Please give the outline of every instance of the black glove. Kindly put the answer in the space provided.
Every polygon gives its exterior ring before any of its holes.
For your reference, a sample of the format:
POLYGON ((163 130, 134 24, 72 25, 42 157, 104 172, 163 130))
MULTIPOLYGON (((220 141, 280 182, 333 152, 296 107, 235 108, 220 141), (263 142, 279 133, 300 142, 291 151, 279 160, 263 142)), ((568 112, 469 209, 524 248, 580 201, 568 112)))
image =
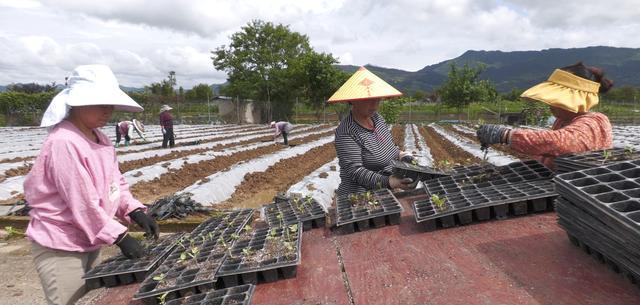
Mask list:
POLYGON ((141 227, 145 232, 145 237, 152 237, 158 240, 159 234, 159 228, 155 220, 149 216, 140 209, 136 209, 128 215, 131 219, 141 227))
POLYGON ((126 257, 132 259, 143 257, 146 254, 143 248, 137 240, 129 235, 127 232, 126 232, 121 235, 117 238, 116 244, 121 250, 122 254, 126 257))
POLYGON ((508 139, 509 134, 511 129, 507 127, 498 125, 486 124, 488 125, 481 125, 476 133, 477 137, 480 142, 482 147, 486 147, 492 144, 506 144, 508 139))
POLYGON ((402 156, 400 160, 400 161, 408 163, 412 163, 414 161, 414 157, 411 155, 407 154, 407 155, 402 156))

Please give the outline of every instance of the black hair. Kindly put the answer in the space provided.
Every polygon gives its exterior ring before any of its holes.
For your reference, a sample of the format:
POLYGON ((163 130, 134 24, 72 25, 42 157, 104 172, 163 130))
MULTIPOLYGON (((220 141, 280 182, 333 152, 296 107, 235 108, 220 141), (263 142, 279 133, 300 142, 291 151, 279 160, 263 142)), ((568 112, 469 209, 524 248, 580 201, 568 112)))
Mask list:
POLYGON ((595 67, 585 66, 581 61, 573 65, 567 66, 560 68, 561 70, 566 71, 575 75, 595 82, 600 83, 599 93, 605 93, 609 91, 613 86, 613 81, 605 77, 602 69, 595 67))

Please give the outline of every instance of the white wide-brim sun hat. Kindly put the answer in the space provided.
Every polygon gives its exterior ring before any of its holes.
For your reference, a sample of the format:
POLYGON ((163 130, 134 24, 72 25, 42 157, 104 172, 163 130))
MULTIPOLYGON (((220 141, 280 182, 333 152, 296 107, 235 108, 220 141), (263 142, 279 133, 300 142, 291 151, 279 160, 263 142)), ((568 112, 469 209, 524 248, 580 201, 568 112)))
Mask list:
POLYGON ((105 65, 82 65, 74 69, 71 76, 67 79, 67 87, 55 96, 52 100, 44 114, 40 126, 45 127, 56 125, 67 117, 71 107, 79 106, 102 105, 114 105, 114 110, 130 112, 140 112, 144 110, 143 108, 120 89, 117 79, 109 67, 105 65))

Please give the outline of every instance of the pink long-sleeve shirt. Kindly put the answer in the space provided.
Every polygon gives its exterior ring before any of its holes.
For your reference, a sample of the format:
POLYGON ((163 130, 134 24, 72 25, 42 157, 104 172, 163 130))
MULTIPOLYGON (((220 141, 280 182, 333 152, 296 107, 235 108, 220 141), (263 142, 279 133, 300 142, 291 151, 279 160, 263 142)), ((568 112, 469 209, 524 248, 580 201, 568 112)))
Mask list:
POLYGON ((44 247, 68 251, 83 252, 95 251, 103 245, 113 244, 119 235, 126 232, 127 228, 113 217, 129 223, 128 213, 145 206, 132 197, 127 183, 119 170, 114 148, 108 137, 96 129, 95 133, 99 140, 99 144, 90 140, 73 124, 65 120, 54 127, 45 140, 42 149, 24 183, 25 198, 31 207, 30 215, 31 219, 26 232, 29 238, 44 247))
POLYGON ((551 130, 536 130, 516 129, 511 132, 510 139, 510 147, 514 150, 518 152, 535 156, 540 161, 550 168, 555 169, 554 159, 558 156, 571 153, 578 153, 595 150, 612 148, 612 127, 609 120, 606 115, 595 112, 590 112, 579 116, 568 122, 557 119, 551 130))

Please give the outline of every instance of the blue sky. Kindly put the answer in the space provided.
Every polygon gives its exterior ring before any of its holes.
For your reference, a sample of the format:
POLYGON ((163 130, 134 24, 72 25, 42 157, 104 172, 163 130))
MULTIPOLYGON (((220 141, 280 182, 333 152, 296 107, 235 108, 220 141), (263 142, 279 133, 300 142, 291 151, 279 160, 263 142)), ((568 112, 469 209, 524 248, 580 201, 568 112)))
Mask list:
POLYGON ((213 68, 210 58, 210 51, 229 42, 228 37, 254 18, 289 25, 292 30, 308 35, 312 46, 319 51, 332 53, 343 64, 363 65, 369 64, 412 71, 458 56, 467 50, 498 50, 507 51, 594 46, 639 47, 640 41, 640 12, 635 1, 606 1, 444 0, 430 1, 422 0, 383 1, 379 0, 293 1, 252 1, 248 0, 228 1, 149 1, 127 0, 97 1, 66 1, 0 0, 0 85, 15 82, 60 82, 77 64, 100 63, 111 65, 122 85, 139 87, 161 80, 172 70, 176 71, 178 84, 187 88, 199 83, 223 83, 226 77, 224 73, 213 68))

